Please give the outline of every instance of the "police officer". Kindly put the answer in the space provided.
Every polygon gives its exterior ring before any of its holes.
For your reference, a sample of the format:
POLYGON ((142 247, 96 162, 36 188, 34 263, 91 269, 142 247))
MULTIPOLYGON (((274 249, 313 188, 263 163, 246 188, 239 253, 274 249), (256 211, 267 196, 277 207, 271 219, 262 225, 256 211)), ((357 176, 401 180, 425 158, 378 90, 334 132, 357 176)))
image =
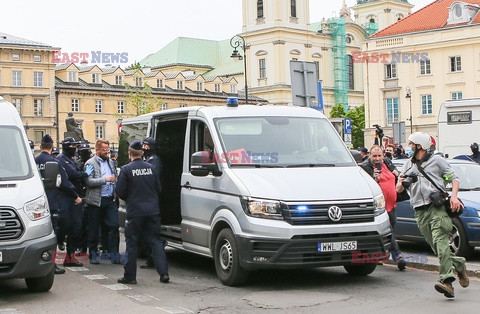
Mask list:
MULTIPOLYGON (((91 147, 87 141, 83 140, 78 146, 78 153, 79 157, 76 161, 77 168, 82 172, 86 171, 85 170, 85 165, 86 161, 92 157, 91 147)), ((80 244, 82 253, 87 253, 88 221, 88 212, 86 209, 84 203, 83 207, 82 222, 81 242, 80 244)), ((83 198, 85 196, 86 188, 85 180, 81 180, 83 190, 81 194, 83 198)))
POLYGON ((125 231, 127 258, 127 262, 124 268, 124 276, 118 280, 119 283, 128 284, 136 284, 136 270, 137 248, 139 234, 144 234, 144 237, 152 249, 154 263, 161 282, 165 283, 169 282, 168 267, 166 256, 162 241, 159 236, 159 230, 160 226, 158 193, 159 185, 159 178, 154 175, 154 167, 141 159, 143 154, 141 141, 135 140, 131 144, 128 150, 131 162, 123 167, 118 178, 117 185, 115 191, 120 198, 126 201, 126 220, 125 231))
POLYGON ((31 149, 32 154, 34 155, 35 151, 35 147, 34 149, 35 146, 34 141, 30 140, 28 141, 29 143, 29 145, 31 149))
POLYGON ((56 158, 60 153, 57 147, 53 147, 51 154, 50 154, 51 156, 56 158))
POLYGON ((82 216, 82 203, 85 196, 84 181, 93 171, 93 167, 88 167, 85 172, 79 171, 73 158, 76 152, 76 147, 77 143, 73 137, 67 137, 62 142, 62 152, 57 158, 60 164, 66 171, 68 176, 68 180, 75 186, 76 198, 61 193, 59 199, 59 208, 60 228, 62 235, 67 235, 67 255, 64 262, 64 266, 77 267, 84 265, 76 259, 74 255, 77 248, 81 246, 82 216))
POLYGON ((472 160, 480 164, 480 160, 479 145, 475 142, 472 144, 471 144, 470 148, 473 154, 469 156, 472 160))
MULTIPOLYGON (((57 188, 50 189, 46 189, 46 193, 51 214, 51 218, 53 227, 56 235, 58 238, 58 205, 59 189, 63 189, 65 194, 75 195, 75 190, 73 185, 68 181, 68 177, 64 169, 60 165, 59 172, 61 176, 61 185, 57 188)), ((53 141, 50 135, 47 134, 42 138, 40 146, 41 152, 35 159, 38 168, 42 178, 45 176, 45 164, 48 162, 54 162, 58 163, 58 160, 51 156, 51 153, 53 145, 53 141)), ((55 266, 55 274, 61 274, 65 273, 65 269, 60 269, 56 263, 55 266)))

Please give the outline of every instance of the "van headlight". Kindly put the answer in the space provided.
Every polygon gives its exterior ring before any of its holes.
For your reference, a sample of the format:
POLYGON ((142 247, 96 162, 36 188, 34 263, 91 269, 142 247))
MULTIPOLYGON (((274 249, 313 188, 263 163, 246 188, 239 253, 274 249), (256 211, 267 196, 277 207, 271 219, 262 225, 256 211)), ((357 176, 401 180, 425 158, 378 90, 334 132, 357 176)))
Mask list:
POLYGON ((24 207, 24 210, 27 216, 33 221, 48 217, 50 214, 47 199, 45 195, 42 196, 36 199, 26 203, 24 207))
POLYGON ((242 206, 244 210, 247 215, 259 218, 274 219, 281 220, 283 219, 282 210, 282 206, 281 202, 273 200, 255 199, 253 198, 241 197, 242 206))
POLYGON ((373 198, 373 203, 375 212, 375 216, 377 216, 381 214, 385 211, 385 200, 383 194, 379 194, 373 198))

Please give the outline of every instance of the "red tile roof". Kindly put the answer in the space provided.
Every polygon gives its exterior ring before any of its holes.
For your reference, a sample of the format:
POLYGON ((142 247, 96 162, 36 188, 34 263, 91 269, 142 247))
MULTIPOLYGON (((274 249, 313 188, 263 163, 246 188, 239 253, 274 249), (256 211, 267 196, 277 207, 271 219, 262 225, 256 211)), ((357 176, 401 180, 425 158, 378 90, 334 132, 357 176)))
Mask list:
MULTIPOLYGON (((376 38, 397 35, 408 33, 433 30, 456 26, 459 24, 453 25, 447 25, 447 20, 449 16, 449 11, 448 9, 452 3, 459 0, 437 0, 390 26, 372 35, 370 38, 376 38)), ((480 24, 480 10, 477 14, 469 24, 480 24)), ((461 2, 480 5, 480 0, 461 0, 461 2)))

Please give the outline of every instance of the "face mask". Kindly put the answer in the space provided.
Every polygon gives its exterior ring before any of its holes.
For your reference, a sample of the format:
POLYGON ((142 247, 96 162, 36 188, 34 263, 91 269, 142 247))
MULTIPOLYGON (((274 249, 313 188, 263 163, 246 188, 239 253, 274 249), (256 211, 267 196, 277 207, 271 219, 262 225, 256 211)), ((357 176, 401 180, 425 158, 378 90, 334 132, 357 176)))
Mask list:
POLYGON ((414 153, 414 152, 411 146, 407 146, 407 149, 406 147, 405 152, 409 158, 413 157, 414 153))
POLYGON ((63 149, 63 153, 68 157, 72 158, 75 154, 76 150, 76 147, 64 147, 63 149))
POLYGON ((478 154, 479 152, 479 148, 477 147, 472 147, 471 149, 473 154, 478 154))
POLYGON ((390 152, 386 152, 385 154, 387 158, 392 159, 392 153, 390 152))

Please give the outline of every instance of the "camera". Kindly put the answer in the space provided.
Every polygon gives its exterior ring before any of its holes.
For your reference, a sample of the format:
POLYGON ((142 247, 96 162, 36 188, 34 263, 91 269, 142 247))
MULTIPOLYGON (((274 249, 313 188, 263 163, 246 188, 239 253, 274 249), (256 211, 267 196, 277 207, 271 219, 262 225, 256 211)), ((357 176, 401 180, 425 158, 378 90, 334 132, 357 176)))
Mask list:
POLYGON ((408 188, 409 188, 411 184, 417 182, 418 180, 418 179, 417 175, 404 175, 404 181, 402 183, 403 187, 408 188))

